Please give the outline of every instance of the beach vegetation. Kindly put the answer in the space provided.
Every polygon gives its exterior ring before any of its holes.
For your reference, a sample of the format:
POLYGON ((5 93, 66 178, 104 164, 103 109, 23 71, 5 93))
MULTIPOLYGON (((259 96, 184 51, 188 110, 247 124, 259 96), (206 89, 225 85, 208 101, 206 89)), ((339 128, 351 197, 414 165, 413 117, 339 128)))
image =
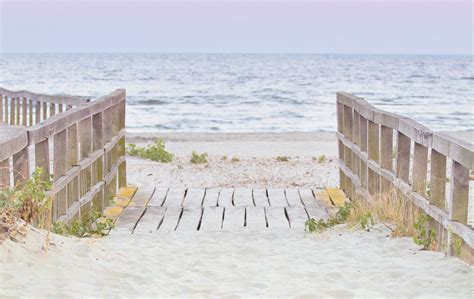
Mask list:
POLYGON ((98 237, 106 235, 110 230, 114 227, 113 220, 104 216, 96 211, 85 212, 80 219, 74 220, 69 224, 59 221, 54 223, 52 227, 52 232, 62 235, 69 236, 73 236, 81 238, 88 237, 98 237))
POLYGON ((289 162, 289 157, 287 156, 277 156, 276 159, 278 162, 289 162))
POLYGON ((237 156, 233 156, 231 160, 231 162, 239 162, 240 160, 237 156))
POLYGON ((435 228, 429 228, 429 224, 433 219, 429 216, 422 213, 418 218, 414 224, 414 228, 415 232, 413 236, 413 241, 418 245, 422 246, 424 250, 429 250, 434 249, 436 242, 436 238, 437 234, 435 228))
POLYGON ((321 232, 327 229, 336 225, 345 223, 349 216, 353 207, 351 203, 346 203, 344 206, 340 207, 336 213, 330 216, 326 219, 322 219, 316 220, 313 217, 305 222, 305 231, 314 232, 321 232))
POLYGON ((164 163, 168 163, 172 161, 174 155, 170 152, 166 151, 165 146, 164 140, 161 138, 155 140, 152 144, 150 144, 145 147, 138 146, 135 144, 131 143, 127 145, 127 153, 131 156, 136 156, 141 158, 164 163))
POLYGON ((454 234, 452 234, 452 245, 451 245, 453 249, 454 253, 457 257, 461 257, 462 249, 463 240, 461 238, 454 234))
POLYGON ((323 154, 324 155, 321 155, 317 157, 316 156, 312 157, 313 162, 317 162, 317 163, 321 164, 327 161, 327 157, 323 154))
POLYGON ((221 159, 221 160, 226 161, 228 160, 228 158, 225 154, 221 159))
POLYGON ((208 155, 209 154, 205 153, 200 154, 195 151, 193 151, 192 154, 190 161, 193 164, 203 164, 208 163, 207 157, 208 159, 208 155))

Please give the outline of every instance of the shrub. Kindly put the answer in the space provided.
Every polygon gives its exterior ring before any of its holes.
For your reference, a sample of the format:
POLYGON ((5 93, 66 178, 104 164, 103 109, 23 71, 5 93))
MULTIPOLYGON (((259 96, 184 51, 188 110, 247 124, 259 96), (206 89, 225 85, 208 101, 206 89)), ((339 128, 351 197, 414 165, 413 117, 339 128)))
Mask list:
POLYGON ((209 154, 205 153, 200 154, 195 151, 193 151, 192 154, 190 161, 191 163, 196 164, 204 164, 208 162, 207 158, 209 154))
POLYGON ((347 203, 342 207, 340 207, 336 213, 332 215, 327 219, 319 219, 317 222, 313 217, 305 222, 305 231, 314 232, 320 232, 328 228, 335 226, 335 225, 345 223, 349 216, 351 212, 352 207, 353 207, 351 203, 347 203))
POLYGON ((422 246, 424 250, 433 249, 435 245, 436 241, 436 237, 437 235, 436 230, 428 228, 428 224, 433 219, 429 216, 422 213, 414 224, 415 233, 413 237, 413 241, 418 245, 422 246))
POLYGON ((239 162, 240 160, 238 157, 234 156, 233 156, 231 160, 231 162, 239 162))
POLYGON ((275 158, 277 159, 276 160, 279 162, 289 162, 289 157, 285 156, 279 156, 275 158))
POLYGON ((159 162, 166 163, 171 162, 173 158, 173 154, 165 150, 164 140, 162 138, 155 140, 155 142, 144 147, 137 146, 137 145, 132 143, 127 145, 127 153, 131 156, 137 156, 144 159, 148 159, 159 162))
POLYGON ((80 238, 89 237, 93 237, 102 236, 106 235, 108 231, 114 227, 113 220, 104 216, 94 210, 93 212, 89 212, 84 215, 78 220, 74 220, 68 225, 62 222, 55 222, 52 228, 52 232, 63 235, 70 236, 75 236, 80 238))

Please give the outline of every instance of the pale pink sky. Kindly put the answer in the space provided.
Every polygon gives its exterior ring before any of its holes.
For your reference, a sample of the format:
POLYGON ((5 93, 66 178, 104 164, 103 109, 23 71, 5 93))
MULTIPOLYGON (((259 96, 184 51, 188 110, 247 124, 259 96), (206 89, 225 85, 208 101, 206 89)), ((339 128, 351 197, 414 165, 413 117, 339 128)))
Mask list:
POLYGON ((128 1, 98 0, 93 1, 67 0, 46 1, 0 0, 1 25, 0 34, 0 51, 5 52, 229 52, 252 53, 357 53, 446 54, 472 54, 473 44, 473 5, 471 1, 432 1, 422 0, 364 1, 351 0, 315 1, 152 1, 128 1))

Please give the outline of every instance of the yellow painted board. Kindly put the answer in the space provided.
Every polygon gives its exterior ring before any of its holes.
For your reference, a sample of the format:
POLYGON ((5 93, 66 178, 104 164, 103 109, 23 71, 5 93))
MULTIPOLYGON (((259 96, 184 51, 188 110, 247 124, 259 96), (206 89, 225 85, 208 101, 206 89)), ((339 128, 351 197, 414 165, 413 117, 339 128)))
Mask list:
POLYGON ((346 201, 346 197, 344 193, 341 189, 337 188, 327 188, 326 190, 331 200, 336 207, 340 207, 344 206, 346 201))
POLYGON ((119 193, 118 191, 117 197, 126 198, 131 199, 134 195, 138 188, 139 187, 133 186, 126 186, 128 187, 124 187, 120 188, 119 193))
POLYGON ((112 219, 115 221, 119 216, 123 210, 125 208, 121 206, 111 206, 105 208, 103 213, 105 217, 112 219))
POLYGON ((316 191, 315 194, 316 200, 321 201, 325 203, 329 206, 331 206, 333 205, 330 199, 329 194, 325 191, 327 190, 322 190, 320 191, 316 191))

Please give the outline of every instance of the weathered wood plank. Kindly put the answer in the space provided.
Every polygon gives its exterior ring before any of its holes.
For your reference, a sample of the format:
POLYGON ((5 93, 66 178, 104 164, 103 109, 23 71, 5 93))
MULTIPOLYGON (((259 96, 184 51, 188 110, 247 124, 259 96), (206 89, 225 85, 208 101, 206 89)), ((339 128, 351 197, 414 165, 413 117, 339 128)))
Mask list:
POLYGON ((253 197, 255 205, 255 206, 259 207, 268 207, 270 206, 267 194, 267 190, 265 189, 253 189, 253 197))
POLYGON ((129 233, 131 234, 140 218, 143 214, 145 210, 145 207, 126 207, 122 212, 115 223, 114 231, 122 233, 123 232, 129 233))
POLYGON ((201 207, 202 205, 205 193, 205 189, 203 188, 188 188, 185 195, 183 203, 183 207, 201 207))
POLYGON ((469 196, 469 169, 468 169, 459 163, 453 160, 451 175, 451 180, 450 205, 449 217, 453 220, 467 225, 468 216, 469 196))
POLYGON ((129 204, 129 206, 146 206, 153 195, 155 190, 155 188, 148 188, 144 187, 142 188, 138 188, 138 189, 132 198, 129 204))
POLYGON ((267 221, 265 215, 265 208, 263 207, 247 207, 246 210, 246 228, 251 229, 259 229, 266 228, 267 226, 267 221))
POLYGON ((268 223, 268 227, 271 228, 289 228, 289 223, 287 217, 286 219, 285 208, 283 207, 275 207, 271 207, 265 208, 266 218, 268 223))
POLYGON ((447 161, 446 157, 432 148, 431 155, 431 166, 430 189, 431 193, 430 198, 431 203, 444 210, 446 206, 446 183, 447 161))
POLYGON ((170 188, 168 191, 165 201, 163 205, 163 206, 168 207, 181 207, 185 195, 185 191, 187 191, 183 188, 170 188))
POLYGON ((203 209, 203 213, 200 228, 201 231, 212 231, 219 230, 221 229, 223 224, 224 209, 223 207, 219 207, 213 206, 215 207, 204 207, 203 209))
POLYGON ((314 219, 317 221, 321 219, 326 219, 330 216, 329 215, 325 208, 319 207, 306 207, 306 210, 308 215, 310 219, 314 219))
POLYGON ((221 188, 207 188, 206 191, 205 196, 203 202, 203 207, 216 207, 218 204, 218 200, 220 189, 221 188))
POLYGON ((163 204, 165 200, 168 190, 168 188, 156 188, 155 191, 152 196, 147 205, 149 207, 161 207, 163 204))
POLYGON ((234 206, 254 206, 252 193, 252 189, 246 188, 235 188, 234 193, 233 200, 234 206))
POLYGON ((308 216, 304 207, 300 206, 294 206, 292 207, 286 207, 286 209, 287 215, 289 220, 290 228, 295 229, 299 229, 303 230, 305 227, 305 223, 308 219, 308 216))
POLYGON ((222 228, 226 230, 236 230, 241 229, 244 227, 245 223, 245 211, 246 211, 245 207, 225 207, 224 214, 224 216, 222 228))
POLYGON ((298 189, 286 189, 285 192, 286 198, 289 205, 289 206, 298 207, 303 207, 303 203, 302 203, 300 195, 298 189))
POLYGON ((275 207, 283 207, 288 206, 288 203, 287 203, 284 191, 284 189, 267 189, 270 206, 275 207))
POLYGON ((200 207, 196 208, 183 208, 183 212, 181 218, 177 227, 176 230, 181 231, 193 231, 198 230, 201 221, 202 213, 202 209, 203 208, 200 207))
POLYGON ((180 219, 182 211, 182 208, 174 206, 166 208, 165 214, 163 218, 163 220, 160 226, 158 227, 158 231, 162 232, 162 231, 166 232, 175 230, 178 225, 178 223, 180 219))
POLYGON ((299 191, 300 197, 305 207, 318 207, 318 203, 317 203, 313 194, 313 191, 309 188, 300 188, 299 191))
POLYGON ((218 206, 225 207, 232 207, 233 205, 232 200, 233 202, 233 197, 234 189, 232 188, 222 188, 219 194, 218 202, 218 206))
POLYGON ((396 171, 397 177, 403 180, 407 183, 409 182, 409 172, 410 154, 411 140, 406 136, 398 131, 397 154, 397 162, 396 171))
POLYGON ((414 191, 418 193, 423 196, 426 196, 427 180, 427 174, 428 152, 428 148, 421 144, 415 143, 414 151, 413 170, 412 169, 413 187, 414 191))
POLYGON ((148 206, 144 214, 141 218, 136 227, 133 233, 136 234, 151 234, 155 232, 158 228, 163 220, 165 214, 166 208, 162 207, 152 206, 148 206))

